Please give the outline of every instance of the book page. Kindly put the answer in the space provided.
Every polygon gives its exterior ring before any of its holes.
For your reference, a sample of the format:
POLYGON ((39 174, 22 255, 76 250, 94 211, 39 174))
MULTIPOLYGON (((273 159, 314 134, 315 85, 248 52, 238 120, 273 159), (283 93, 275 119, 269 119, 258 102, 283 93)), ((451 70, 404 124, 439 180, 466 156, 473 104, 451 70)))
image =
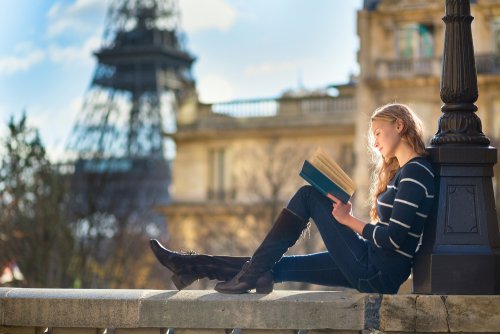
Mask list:
POLYGON ((320 148, 318 148, 313 155, 309 162, 319 170, 326 176, 335 183, 347 193, 351 195, 354 193, 356 187, 354 182, 342 169, 336 162, 332 159, 320 148))

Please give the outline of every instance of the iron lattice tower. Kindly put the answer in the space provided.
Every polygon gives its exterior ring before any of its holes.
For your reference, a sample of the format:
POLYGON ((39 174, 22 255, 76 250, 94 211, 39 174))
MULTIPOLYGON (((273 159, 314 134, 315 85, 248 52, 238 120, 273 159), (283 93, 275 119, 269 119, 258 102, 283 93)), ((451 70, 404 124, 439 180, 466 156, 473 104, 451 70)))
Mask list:
POLYGON ((195 85, 190 71, 194 59, 184 48, 178 28, 178 15, 176 3, 172 0, 115 0, 110 6, 101 49, 95 52, 98 62, 91 85, 85 101, 82 114, 75 127, 70 144, 70 149, 77 151, 80 157, 91 158, 163 156, 163 143, 162 132, 165 125, 171 129, 175 124, 172 120, 173 109, 177 100, 182 99, 183 93, 195 85))
MULTIPOLYGON (((73 181, 73 198, 71 211, 74 219, 105 213, 112 216, 120 224, 140 226, 145 224, 144 212, 152 212, 152 207, 168 201, 169 166, 164 151, 164 132, 175 130, 175 108, 186 92, 194 88, 194 81, 191 74, 191 68, 194 58, 185 50, 179 27, 179 16, 175 0, 114 0, 110 4, 101 48, 95 53, 98 63, 80 114, 69 141, 68 150, 77 156, 73 181), (142 224, 130 224, 131 216, 142 224)), ((163 221, 156 224, 160 229, 164 225, 163 221)))

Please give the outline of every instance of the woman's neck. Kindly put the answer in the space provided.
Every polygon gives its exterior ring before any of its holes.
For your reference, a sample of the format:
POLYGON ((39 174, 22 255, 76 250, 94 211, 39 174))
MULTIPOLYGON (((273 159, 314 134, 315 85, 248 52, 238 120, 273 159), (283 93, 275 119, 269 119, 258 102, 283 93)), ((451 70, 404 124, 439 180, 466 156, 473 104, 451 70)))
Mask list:
POLYGON ((409 145, 404 142, 402 142, 400 146, 400 147, 395 154, 395 156, 398 161, 398 163, 400 167, 406 164, 407 162, 416 157, 419 157, 420 155, 412 149, 409 145))

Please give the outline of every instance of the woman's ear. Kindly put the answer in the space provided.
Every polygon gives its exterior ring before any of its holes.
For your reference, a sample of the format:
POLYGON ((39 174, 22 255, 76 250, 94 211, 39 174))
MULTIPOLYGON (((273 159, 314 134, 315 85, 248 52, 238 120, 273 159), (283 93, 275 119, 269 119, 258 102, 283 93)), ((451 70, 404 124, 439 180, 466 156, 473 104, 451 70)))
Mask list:
POLYGON ((398 118, 397 120, 396 118, 396 128, 399 134, 401 134, 401 133, 404 129, 404 124, 402 120, 398 118))

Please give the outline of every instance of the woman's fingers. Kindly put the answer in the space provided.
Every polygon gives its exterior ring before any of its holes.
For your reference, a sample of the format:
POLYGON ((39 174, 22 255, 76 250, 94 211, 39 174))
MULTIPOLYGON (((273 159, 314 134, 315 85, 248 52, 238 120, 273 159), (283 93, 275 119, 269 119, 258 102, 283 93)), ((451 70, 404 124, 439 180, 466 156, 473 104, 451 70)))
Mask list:
POLYGON ((327 195, 328 199, 329 198, 333 201, 334 201, 335 204, 339 202, 338 198, 337 198, 333 195, 329 193, 327 195))

